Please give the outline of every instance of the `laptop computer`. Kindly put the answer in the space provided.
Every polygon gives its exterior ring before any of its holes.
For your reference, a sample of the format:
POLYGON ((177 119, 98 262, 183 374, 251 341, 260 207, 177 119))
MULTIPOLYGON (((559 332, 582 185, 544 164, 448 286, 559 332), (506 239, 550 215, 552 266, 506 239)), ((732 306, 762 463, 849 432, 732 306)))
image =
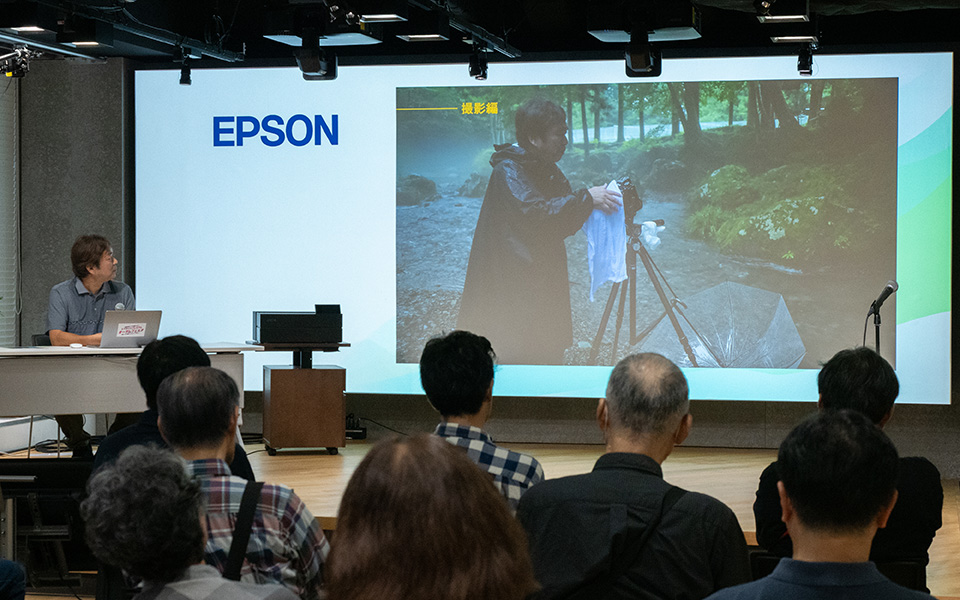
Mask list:
POLYGON ((158 336, 161 314, 161 310, 107 310, 105 315, 100 348, 131 348, 142 347, 155 340, 158 336))

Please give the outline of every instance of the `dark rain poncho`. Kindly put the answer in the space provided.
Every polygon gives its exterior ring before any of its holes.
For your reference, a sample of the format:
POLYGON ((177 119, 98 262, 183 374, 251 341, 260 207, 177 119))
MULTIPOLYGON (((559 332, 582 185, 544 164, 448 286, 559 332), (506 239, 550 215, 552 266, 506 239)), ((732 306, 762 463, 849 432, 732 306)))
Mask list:
POLYGON ((578 231, 593 209, 592 199, 587 190, 572 191, 569 183, 555 163, 540 160, 518 145, 497 146, 490 160, 493 170, 486 192, 473 239, 457 326, 489 338, 501 364, 562 364, 564 350, 572 344, 572 323, 567 261, 564 239, 578 231))

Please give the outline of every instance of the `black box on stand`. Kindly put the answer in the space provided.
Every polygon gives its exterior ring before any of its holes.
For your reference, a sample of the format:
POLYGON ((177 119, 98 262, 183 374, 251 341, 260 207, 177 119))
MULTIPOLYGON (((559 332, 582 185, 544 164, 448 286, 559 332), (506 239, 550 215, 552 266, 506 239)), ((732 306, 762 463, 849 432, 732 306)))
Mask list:
POLYGON ((342 314, 339 305, 315 305, 315 312, 277 312, 253 311, 253 340, 257 343, 288 344, 326 344, 342 342, 342 314))

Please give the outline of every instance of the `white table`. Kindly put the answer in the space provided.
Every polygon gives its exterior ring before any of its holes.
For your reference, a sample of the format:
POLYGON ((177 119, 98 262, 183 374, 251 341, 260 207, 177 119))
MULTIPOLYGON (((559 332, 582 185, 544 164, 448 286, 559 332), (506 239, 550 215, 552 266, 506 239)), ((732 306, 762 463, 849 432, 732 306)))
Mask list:
MULTIPOLYGON (((145 408, 145 398, 136 376, 136 365, 141 348, 116 348, 44 346, 40 347, 0 348, 0 418, 39 414, 56 414, 142 412, 145 408)), ((212 366, 225 371, 236 381, 242 397, 243 383, 243 351, 263 351, 263 346, 224 342, 200 344, 210 356, 212 366)))

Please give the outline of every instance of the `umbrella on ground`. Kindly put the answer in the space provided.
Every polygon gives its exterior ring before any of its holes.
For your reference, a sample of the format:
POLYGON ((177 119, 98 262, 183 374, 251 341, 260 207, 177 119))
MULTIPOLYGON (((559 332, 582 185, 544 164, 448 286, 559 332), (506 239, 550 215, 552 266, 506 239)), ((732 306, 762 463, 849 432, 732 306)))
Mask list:
MULTIPOLYGON (((678 320, 696 360, 696 367, 797 368, 805 354, 805 348, 782 296, 778 293, 731 282, 723 282, 675 303, 678 320)), ((669 319, 661 318, 660 322, 634 350, 660 353, 682 367, 694 366, 669 319)))

